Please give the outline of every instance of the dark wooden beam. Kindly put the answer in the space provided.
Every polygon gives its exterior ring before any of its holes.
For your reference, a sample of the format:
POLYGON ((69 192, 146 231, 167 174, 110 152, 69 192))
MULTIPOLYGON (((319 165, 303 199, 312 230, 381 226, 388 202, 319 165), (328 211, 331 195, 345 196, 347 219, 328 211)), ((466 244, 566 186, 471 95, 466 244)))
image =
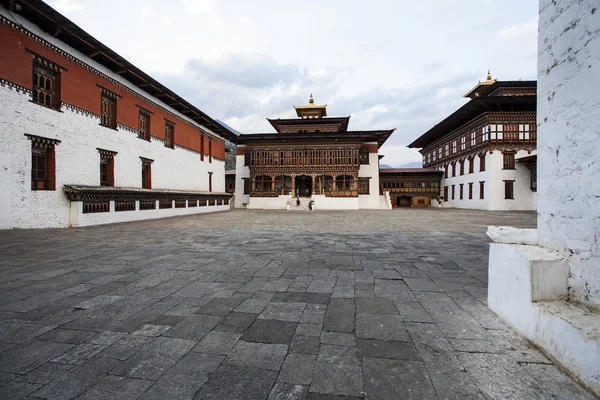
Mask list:
POLYGON ((9 11, 13 12, 15 11, 14 6, 14 0, 9 0, 9 11))
POLYGON ((115 73, 120 75, 125 73, 128 72, 128 69, 122 69, 124 70, 116 71, 115 72, 115 73))
POLYGON ((87 56, 91 58, 92 58, 102 53, 99 51, 95 51, 91 53, 87 56))
POLYGON ((62 26, 58 26, 53 35, 54 38, 55 36, 55 38, 59 35, 62 30, 62 26))

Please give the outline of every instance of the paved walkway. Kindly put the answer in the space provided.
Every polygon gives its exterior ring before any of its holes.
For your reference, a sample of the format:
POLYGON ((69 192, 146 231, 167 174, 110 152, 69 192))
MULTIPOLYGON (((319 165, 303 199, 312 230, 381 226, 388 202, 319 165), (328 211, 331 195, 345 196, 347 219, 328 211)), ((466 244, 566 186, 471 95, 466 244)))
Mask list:
POLYGON ((485 307, 488 241, 484 233, 488 224, 535 227, 534 213, 497 213, 451 210, 405 210, 362 212, 277 212, 243 211, 80 229, 0 232, 0 398, 91 399, 420 399, 550 399, 592 398, 529 344, 511 331, 485 307))

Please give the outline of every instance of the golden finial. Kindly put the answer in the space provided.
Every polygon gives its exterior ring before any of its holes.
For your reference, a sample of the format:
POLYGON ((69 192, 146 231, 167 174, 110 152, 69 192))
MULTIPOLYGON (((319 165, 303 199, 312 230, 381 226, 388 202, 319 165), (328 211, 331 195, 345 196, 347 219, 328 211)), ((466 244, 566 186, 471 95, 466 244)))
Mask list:
POLYGON ((492 80, 492 77, 489 69, 487 75, 487 79, 488 81, 492 80))
POLYGON ((310 95, 309 104, 314 104, 314 101, 312 93, 310 95))

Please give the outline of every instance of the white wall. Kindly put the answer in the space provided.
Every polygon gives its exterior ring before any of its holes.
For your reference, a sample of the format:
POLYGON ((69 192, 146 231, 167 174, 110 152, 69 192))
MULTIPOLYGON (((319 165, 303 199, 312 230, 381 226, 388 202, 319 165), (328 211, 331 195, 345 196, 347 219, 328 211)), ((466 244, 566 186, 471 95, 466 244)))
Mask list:
MULTIPOLYGON (((358 210, 360 207, 360 203, 359 198, 355 197, 342 198, 338 197, 327 197, 324 195, 315 195, 311 197, 315 202, 314 204, 315 210, 358 210)), ((377 195, 377 200, 379 197, 377 195)))
POLYGON ((161 140, 153 139, 149 142, 137 138, 136 134, 129 131, 108 129, 99 125, 99 119, 80 114, 64 107, 60 112, 32 103, 29 94, 17 91, 6 86, 0 88, 0 124, 2 131, 0 138, 0 182, 2 189, 0 215, 0 228, 43 228, 68 226, 70 205, 62 190, 63 185, 75 184, 100 186, 99 167, 100 157, 97 148, 118 152, 114 160, 115 187, 141 187, 141 157, 156 160, 152 165, 152 188, 159 189, 208 191, 208 172, 213 171, 213 192, 225 192, 224 162, 213 158, 213 162, 201 161, 198 153, 177 146, 173 149, 167 148, 161 140), (60 140, 61 144, 55 145, 56 161, 56 191, 31 191, 31 142, 24 133, 60 140))
MULTIPOLYGON (((515 162, 515 170, 503 170, 503 155, 501 151, 495 149, 491 154, 487 152, 485 158, 485 171, 480 172, 480 157, 475 155, 474 164, 474 173, 469 174, 468 160, 465 161, 464 169, 465 175, 460 176, 460 164, 456 163, 456 177, 452 177, 452 167, 449 166, 448 178, 441 178, 441 195, 443 196, 443 187, 448 185, 448 202, 452 207, 470 209, 499 210, 535 210, 534 195, 530 188, 530 173, 528 168, 523 164, 515 162), (514 180, 514 200, 508 200, 504 198, 505 194, 504 180, 514 180), (473 200, 468 200, 468 185, 471 181, 473 185, 473 200), (484 199, 480 199, 480 181, 484 181, 484 199), (460 200, 460 183, 464 184, 463 193, 463 200, 460 200), (455 199, 452 201, 452 185, 455 185, 455 199)), ((516 153, 516 157, 529 155, 527 151, 520 150, 516 153)))
POLYGON ((244 166, 244 155, 237 155, 236 157, 235 194, 235 201, 234 208, 243 208, 243 205, 249 203, 249 195, 244 193, 244 178, 250 178, 250 171, 249 166, 244 166))
MULTIPOLYGON (((360 165, 358 177, 370 177, 369 184, 369 195, 359 195, 359 209, 380 209, 379 190, 379 162, 378 153, 369 153, 369 165, 360 165)), ((364 144, 378 144, 369 142, 368 142, 364 144)))
POLYGON ((249 202, 247 206, 248 209, 280 209, 285 210, 288 203, 292 204, 292 195, 280 195, 277 197, 253 197, 249 198, 249 202))
POLYGON ((600 6, 597 0, 540 0, 540 11, 538 75, 538 164, 538 230, 541 244, 570 255, 570 294, 572 299, 598 307, 600 302, 600 124, 600 41, 600 6))

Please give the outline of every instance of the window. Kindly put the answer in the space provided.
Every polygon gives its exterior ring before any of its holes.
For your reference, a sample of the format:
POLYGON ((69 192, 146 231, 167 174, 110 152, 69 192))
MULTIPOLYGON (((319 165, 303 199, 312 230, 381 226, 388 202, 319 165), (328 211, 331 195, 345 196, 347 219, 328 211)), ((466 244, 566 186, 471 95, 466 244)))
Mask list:
POLYGON ((473 131, 470 135, 470 146, 473 147, 476 145, 476 133, 474 132, 473 131))
POLYGON ((442 148, 441 146, 438 150, 438 159, 440 159, 441 161, 442 157, 442 148))
POLYGON ((508 169, 515 169, 515 153, 512 151, 505 151, 503 154, 503 169, 507 170, 508 169))
POLYGON ((448 178, 448 171, 449 167, 450 166, 446 165, 444 167, 444 178, 448 178))
POLYGON ((209 138, 208 143, 208 147, 209 163, 212 163, 212 138, 209 138))
POLYGON ((480 181, 479 184, 480 184, 479 191, 479 197, 480 199, 484 199, 484 186, 485 182, 484 181, 480 181))
POLYGON ((32 156, 31 173, 31 190, 55 190, 55 146, 61 141, 54 139, 50 139, 26 134, 25 136, 32 141, 32 147, 31 152, 32 156))
POLYGON ((504 128, 502 124, 493 124, 489 126, 490 130, 490 135, 492 140, 502 140, 503 138, 503 128, 504 128))
POLYGON ((150 112, 144 109, 140 108, 138 118, 138 137, 145 140, 150 141, 150 112))
POLYGON ((248 195, 250 194, 251 186, 251 182, 249 178, 243 178, 244 184, 244 195, 248 195))
POLYGON ((451 199, 454 200, 455 198, 455 185, 451 185, 451 199))
POLYGON ((369 194, 369 186, 370 180, 367 178, 359 178, 359 194, 369 194))
POLYGON ((514 180, 506 180, 504 181, 505 185, 505 199, 514 199, 514 180))
POLYGON ((533 192, 537 192, 537 169, 535 166, 534 168, 530 170, 530 188, 533 192))
POLYGON ((469 163, 469 174, 474 173, 474 158, 472 157, 468 159, 469 163))
POLYGON ((116 117, 117 118, 116 112, 117 110, 117 99, 115 95, 105 90, 102 90, 101 101, 101 125, 109 128, 116 129, 117 125, 116 117))
POLYGON ((430 151, 427 155, 427 163, 429 164, 431 161, 431 153, 430 151))
POLYGON ((449 155, 449 144, 447 144, 445 145, 445 149, 444 153, 445 157, 448 157, 449 155))
POLYGON ((213 172, 208 172, 209 176, 209 192, 212 192, 212 180, 213 172))
POLYGON ((444 186, 444 192, 443 197, 444 201, 448 201, 448 186, 444 186))
POLYGON ((457 140, 453 141, 452 146, 452 154, 455 154, 457 151, 457 141, 455 141, 457 140))
MULTIPOLYGON (((244 166, 249 166, 250 164, 250 152, 248 151, 247 150, 244 154, 244 166)), ((203 155, 201 152, 201 160, 203 160, 203 155)), ((283 165, 283 162, 282 163, 283 165)))
POLYGON ((490 136, 490 126, 484 126, 482 130, 482 141, 484 142, 489 140, 490 136))
POLYGON ((468 199, 473 199, 473 183, 468 183, 468 199))
POLYGON ((142 176, 142 188, 147 189, 151 189, 152 187, 151 174, 151 166, 153 162, 153 160, 148 159, 140 157, 140 158, 142 165, 142 170, 141 168, 142 176))
POLYGON ((369 163, 369 150, 368 148, 366 149, 360 149, 359 154, 359 163, 362 165, 368 165, 369 163))
POLYGON ((461 176, 464 175, 464 160, 460 160, 462 161, 459 161, 460 167, 460 174, 461 176))
MULTIPOLYGON (((203 134, 201 134, 200 147, 200 157, 201 161, 204 161, 204 145, 205 135, 203 134)), ((249 159, 248 152, 246 152, 245 155, 246 155, 245 160, 245 165, 249 165, 249 159), (247 159, 247 164, 246 162, 247 159)))
POLYGON ((100 185, 114 187, 114 156, 118 153, 102 149, 99 148, 97 149, 100 154, 100 185))
POLYGON ((480 172, 481 172, 485 171, 485 154, 479 156, 480 165, 479 168, 480 172))
POLYGON ((460 147, 461 151, 462 151, 466 149, 466 136, 462 136, 460 139, 461 145, 460 147))
POLYGON ((530 138, 530 125, 528 124, 519 124, 518 131, 518 138, 521 140, 529 140, 530 138))
POLYGON ((60 79, 60 68, 36 56, 33 63, 33 79, 32 102, 56 109, 60 109, 60 89, 59 85, 60 79))
POLYGON ((459 199, 462 200, 463 198, 463 192, 464 184, 460 184, 459 191, 459 199))
POLYGON ((452 177, 455 177, 456 175, 456 162, 455 162, 451 164, 452 166, 452 177))
POLYGON ((169 148, 174 149, 175 140, 175 124, 169 120, 165 120, 165 147, 169 148))

